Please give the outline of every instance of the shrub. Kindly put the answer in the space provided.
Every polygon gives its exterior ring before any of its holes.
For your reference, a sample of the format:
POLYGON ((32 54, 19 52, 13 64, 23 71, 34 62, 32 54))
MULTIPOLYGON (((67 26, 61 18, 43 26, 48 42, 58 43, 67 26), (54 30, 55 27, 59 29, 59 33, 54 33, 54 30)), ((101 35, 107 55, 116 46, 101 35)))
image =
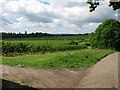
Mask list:
POLYGON ((72 40, 72 41, 69 42, 70 45, 78 45, 78 42, 76 42, 72 40))
POLYGON ((92 46, 92 47, 104 49, 114 49, 120 51, 120 45, 119 47, 120 43, 120 22, 116 20, 112 19, 107 19, 107 20, 103 22, 103 23, 98 26, 98 28, 96 28, 95 33, 91 33, 90 38, 92 39, 90 39, 92 46))

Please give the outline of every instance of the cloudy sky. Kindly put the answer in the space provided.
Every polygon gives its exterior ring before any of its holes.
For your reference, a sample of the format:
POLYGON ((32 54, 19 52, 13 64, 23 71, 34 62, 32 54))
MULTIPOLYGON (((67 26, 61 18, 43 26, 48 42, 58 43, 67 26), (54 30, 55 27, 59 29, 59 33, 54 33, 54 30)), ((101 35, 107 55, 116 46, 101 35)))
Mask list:
POLYGON ((85 2, 88 0, 76 0, 76 3, 75 0, 0 0, 0 22, 1 20, 0 27, 0 32, 14 32, 19 33, 17 32, 22 32, 22 33, 26 31, 29 33, 34 32, 38 32, 55 33, 53 34, 57 33, 61 34, 66 33, 89 33, 95 30, 96 27, 105 20, 110 18, 117 19, 117 11, 113 11, 111 7, 108 7, 108 1, 104 2, 106 1, 101 2, 99 6, 96 10, 95 12, 89 12, 89 5, 85 2))

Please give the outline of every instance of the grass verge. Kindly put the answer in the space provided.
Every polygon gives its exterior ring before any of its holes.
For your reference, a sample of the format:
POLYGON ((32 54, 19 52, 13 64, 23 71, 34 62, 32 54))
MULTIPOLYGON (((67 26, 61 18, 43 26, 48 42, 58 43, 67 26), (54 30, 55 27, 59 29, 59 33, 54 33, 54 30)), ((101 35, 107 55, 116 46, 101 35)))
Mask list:
POLYGON ((90 66, 94 64, 99 61, 99 60, 107 55, 112 53, 116 51, 111 50, 107 50, 93 49, 95 50, 91 49, 86 49, 84 50, 79 50, 71 51, 57 52, 53 53, 39 54, 40 53, 33 55, 26 55, 11 57, 2 57, 2 62, 1 64, 9 65, 14 66, 26 67, 41 68, 47 69, 50 68, 55 68, 59 69, 68 68, 74 68, 85 67, 85 68, 90 66))

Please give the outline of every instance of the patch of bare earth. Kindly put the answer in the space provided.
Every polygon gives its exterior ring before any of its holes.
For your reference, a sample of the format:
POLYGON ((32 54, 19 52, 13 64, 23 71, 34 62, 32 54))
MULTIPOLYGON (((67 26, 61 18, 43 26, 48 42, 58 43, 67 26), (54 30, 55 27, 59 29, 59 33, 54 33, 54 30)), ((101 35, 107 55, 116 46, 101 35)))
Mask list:
POLYGON ((41 69, 37 70, 32 68, 24 68, 9 66, 2 65, 2 69, 3 77, 1 78, 6 79, 12 81, 14 81, 20 83, 29 84, 27 85, 33 86, 37 88, 58 88, 62 87, 64 88, 66 87, 71 88, 74 84, 75 80, 76 82, 79 76, 79 79, 83 77, 82 74, 83 76, 84 68, 82 71, 82 69, 79 71, 75 71, 67 69, 63 70, 53 69, 45 69, 47 70, 41 69))
POLYGON ((108 55, 108 56, 104 58, 96 64, 94 66, 89 74, 81 80, 77 87, 80 88, 118 88, 118 62, 120 59, 120 58, 117 57, 120 55, 120 52, 116 52, 118 53, 114 53, 110 55, 108 55))
POLYGON ((3 77, 1 78, 12 81, 19 83, 21 83, 36 87, 37 88, 117 88, 118 86, 118 54, 120 54, 120 53, 114 53, 110 55, 109 55, 103 59, 93 66, 85 70, 86 69, 81 69, 77 71, 66 69, 62 70, 56 69, 42 69, 24 68, 17 67, 2 65, 0 65, 3 68, 0 68, 2 72, 3 77))

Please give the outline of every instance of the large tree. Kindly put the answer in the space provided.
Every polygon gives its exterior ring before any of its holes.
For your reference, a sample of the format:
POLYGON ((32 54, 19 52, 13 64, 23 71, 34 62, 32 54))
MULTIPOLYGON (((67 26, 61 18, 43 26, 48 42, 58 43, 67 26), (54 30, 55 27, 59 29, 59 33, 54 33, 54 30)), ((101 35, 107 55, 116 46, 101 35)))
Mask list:
POLYGON ((112 19, 107 19, 107 20, 103 22, 103 23, 98 26, 98 28, 96 28, 95 33, 92 33, 91 36, 91 41, 92 47, 96 48, 105 49, 114 49, 120 51, 120 22, 118 20, 112 19))

